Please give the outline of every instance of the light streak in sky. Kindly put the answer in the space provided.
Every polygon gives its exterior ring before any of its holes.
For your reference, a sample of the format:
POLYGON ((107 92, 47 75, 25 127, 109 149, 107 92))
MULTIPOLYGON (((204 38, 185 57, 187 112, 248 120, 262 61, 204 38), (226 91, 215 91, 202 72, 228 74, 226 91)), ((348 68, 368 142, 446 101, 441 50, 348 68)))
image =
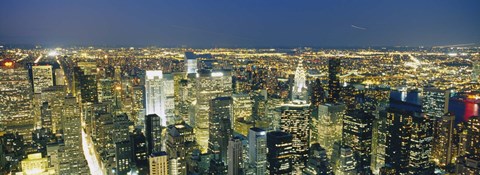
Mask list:
POLYGON ((367 30, 367 28, 357 26, 352 24, 351 27, 362 30, 367 30))
POLYGON ((478 43, 467 43, 463 44, 458 44, 450 45, 436 46, 432 46, 432 48, 438 48, 453 47, 462 47, 471 46, 476 44, 478 43))

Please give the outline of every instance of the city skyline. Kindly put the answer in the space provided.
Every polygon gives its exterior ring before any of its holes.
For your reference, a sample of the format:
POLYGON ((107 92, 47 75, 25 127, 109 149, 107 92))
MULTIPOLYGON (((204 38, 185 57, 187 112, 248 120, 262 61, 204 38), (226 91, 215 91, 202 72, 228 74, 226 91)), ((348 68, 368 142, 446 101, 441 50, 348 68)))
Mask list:
POLYGON ((246 0, 242 1, 186 0, 164 1, 37 1, 31 0, 17 1, 6 0, 0 3, 0 111, 0 174, 31 175, 302 175, 480 175, 480 32, 480 0, 452 1, 448 0, 402 1, 371 0, 367 1, 338 0, 264 1, 246 0))

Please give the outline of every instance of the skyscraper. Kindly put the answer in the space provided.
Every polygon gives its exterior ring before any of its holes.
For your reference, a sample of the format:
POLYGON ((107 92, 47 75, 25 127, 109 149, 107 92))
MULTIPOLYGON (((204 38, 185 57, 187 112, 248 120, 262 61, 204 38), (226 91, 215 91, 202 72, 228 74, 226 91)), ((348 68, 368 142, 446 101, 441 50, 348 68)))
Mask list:
POLYGON ((329 162, 326 152, 326 150, 321 147, 320 144, 316 143, 310 147, 308 161, 304 170, 303 168, 303 174, 308 175, 332 175, 333 173, 332 168, 329 162))
POLYGON ((64 151, 60 156, 60 167, 59 174, 87 174, 89 171, 86 160, 83 155, 82 145, 81 128, 81 120, 79 104, 76 101, 76 97, 68 96, 64 98, 65 100, 63 110, 63 114, 62 118, 64 143, 65 143, 64 151))
POLYGON ((211 100, 217 97, 227 97, 231 96, 232 92, 232 81, 231 72, 226 70, 221 71, 203 70, 199 70, 198 76, 196 79, 196 105, 194 121, 190 121, 194 125, 197 141, 202 151, 202 153, 206 153, 209 143, 209 114, 211 110, 210 106, 211 100))
POLYGON ((229 140, 228 145, 227 157, 228 163, 227 161, 228 168, 227 173, 228 171, 228 175, 241 175, 243 172, 243 163, 244 163, 242 158, 243 156, 242 148, 243 146, 241 140, 238 138, 233 138, 229 140))
POLYGON ((241 122, 245 123, 247 121, 251 121, 252 115, 253 101, 249 95, 247 94, 233 94, 233 116, 232 120, 234 124, 234 130, 243 134, 243 135, 247 135, 248 131, 248 129, 243 129, 243 127, 241 127, 241 122))
POLYGON ((113 138, 114 143, 119 142, 129 141, 129 132, 133 127, 133 123, 125 113, 117 115, 113 118, 113 133, 116 135, 113 138))
POLYGON ((327 155, 331 156, 333 151, 333 144, 336 142, 340 142, 342 138, 343 118, 345 114, 345 105, 341 104, 332 104, 328 103, 319 106, 318 111, 318 117, 314 117, 312 120, 312 135, 311 142, 317 142, 327 151, 327 155))
POLYGON ((168 157, 166 153, 164 152, 151 153, 148 159, 149 161, 149 174, 152 175, 169 175, 168 164, 168 157))
MULTIPOLYGON (((52 131, 52 110, 53 109, 49 108, 48 103, 44 102, 43 102, 41 106, 39 107, 41 112, 40 113, 40 117, 39 119, 37 114, 35 118, 35 129, 42 128, 44 128, 50 131, 52 131)), ((37 107, 36 105, 35 107, 37 107)))
POLYGON ((136 130, 134 133, 130 134, 130 141, 132 150, 132 154, 131 156, 132 160, 132 164, 135 164, 138 169, 140 174, 147 173, 148 171, 148 158, 147 149, 146 138, 142 132, 139 131, 141 130, 136 130))
POLYGON ((341 146, 338 151, 339 151, 339 155, 337 158, 335 169, 335 175, 353 175, 358 173, 358 174, 362 174, 364 173, 360 173, 356 170, 356 164, 357 162, 355 160, 354 153, 351 147, 347 146, 341 146))
POLYGON ((293 160, 293 145, 292 140, 293 138, 291 134, 285 132, 277 131, 267 132, 267 149, 268 147, 267 159, 269 164, 268 169, 270 175, 286 175, 294 173, 293 160))
POLYGON ((267 117, 268 105, 268 100, 267 91, 263 90, 259 91, 256 91, 253 97, 254 102, 252 110, 252 120, 256 121, 267 117))
POLYGON ((114 143, 115 149, 115 173, 118 175, 122 175, 126 174, 131 170, 132 160, 132 149, 131 144, 129 140, 125 140, 123 141, 119 141, 114 143))
POLYGON ((339 102, 340 98, 340 83, 339 74, 341 69, 340 64, 340 62, 341 60, 337 58, 330 58, 328 61, 328 79, 329 77, 328 84, 328 96, 327 101, 330 103, 335 103, 339 102))
POLYGON ((432 88, 425 88, 422 95, 423 95, 422 104, 422 109, 425 114, 433 118, 441 118, 444 114, 448 112, 449 101, 451 93, 451 90, 443 90, 432 88))
POLYGON ((166 126, 167 121, 166 114, 166 95, 164 83, 163 79, 163 75, 162 71, 146 71, 145 82, 145 97, 146 113, 147 115, 151 114, 155 114, 160 117, 162 126, 166 126))
POLYGON ((385 164, 389 164, 398 174, 433 174, 433 166, 430 162, 431 142, 433 135, 432 131, 433 127, 430 121, 422 112, 421 103, 418 97, 418 91, 407 92, 403 90, 399 91, 392 91, 390 97, 390 105, 387 111, 387 122, 388 130, 386 146, 386 153, 385 164))
POLYGON ((303 67, 302 60, 299 60, 299 62, 295 72, 294 79, 294 83, 293 87, 291 91, 291 100, 294 101, 298 100, 302 101, 306 101, 308 98, 307 94, 308 94, 307 90, 306 79, 306 73, 303 67))
POLYGON ((311 98, 310 96, 312 106, 315 108, 313 108, 314 110, 317 109, 318 111, 318 106, 324 102, 325 102, 326 98, 325 95, 325 91, 322 86, 320 79, 316 78, 313 83, 311 85, 311 89, 310 87, 311 93, 311 98))
POLYGON ((144 87, 139 85, 135 85, 137 86, 133 86, 132 90, 133 106, 133 114, 137 115, 135 116, 137 120, 134 120, 135 124, 135 126, 137 126, 141 128, 144 128, 145 116, 147 114, 145 114, 144 87))
POLYGON ((266 131, 260 128, 250 128, 248 135, 249 148, 248 153, 250 167, 248 167, 253 169, 253 173, 258 175, 267 173, 267 163, 266 159, 267 149, 267 135, 266 131))
POLYGON ((378 106, 374 113, 375 117, 376 117, 373 125, 372 138, 372 162, 371 166, 374 173, 379 173, 380 169, 385 165, 385 156, 386 140, 388 132, 387 125, 387 113, 384 104, 379 106, 378 106))
POLYGON ((115 98, 115 93, 114 91, 116 87, 115 86, 115 82, 111 79, 106 78, 104 79, 99 79, 98 82, 97 89, 98 87, 97 93, 98 91, 98 99, 100 103, 103 102, 109 102, 113 103, 116 101, 115 98))
POLYGON ((161 131, 162 133, 161 119, 158 115, 154 114, 150 114, 145 117, 145 133, 147 144, 147 153, 150 154, 156 152, 161 151, 161 131))
POLYGON ((309 142, 310 130, 309 126, 310 110, 310 104, 301 103, 300 101, 294 101, 294 102, 282 105, 281 108, 281 112, 280 127, 281 131, 288 133, 292 135, 292 149, 294 165, 299 166, 303 166, 306 162, 308 154, 309 142))
POLYGON ((363 110, 349 110, 346 114, 343 119, 342 141, 343 145, 347 146, 351 148, 353 152, 356 165, 356 172, 363 174, 371 174, 371 156, 372 134, 372 128, 373 124, 374 116, 368 113, 363 110))
POLYGON ((79 62, 78 64, 77 62, 77 67, 74 67, 73 71, 74 81, 73 86, 73 90, 74 96, 80 95, 82 102, 87 102, 96 103, 98 102, 97 83, 97 77, 96 79, 97 70, 96 63, 92 62, 79 62))
POLYGON ((457 146, 454 145, 455 116, 452 114, 446 114, 435 121, 435 125, 434 138, 432 148, 432 158, 436 163, 442 167, 452 164, 454 159, 456 156, 457 151, 455 151, 457 146))
POLYGON ((54 86, 43 89, 41 97, 41 101, 47 105, 47 108, 51 110, 50 116, 51 118, 51 128, 50 128, 53 133, 57 133, 61 127, 61 117, 63 113, 62 111, 63 107, 66 88, 65 86, 54 86))
POLYGON ((465 129, 466 131, 466 136, 464 141, 465 153, 468 154, 473 155, 478 158, 480 158, 480 116, 476 116, 469 118, 469 119, 466 123, 465 129))
POLYGON ((185 67, 185 72, 188 74, 193 74, 197 73, 197 59, 195 53, 191 52, 185 52, 185 61, 184 59, 185 67))
POLYGON ((213 158, 226 164, 227 162, 227 154, 228 142, 233 135, 233 131, 231 127, 231 119, 233 115, 233 99, 230 97, 217 97, 211 101, 210 106, 209 135, 210 133, 209 140, 209 152, 215 155, 213 158))
POLYGON ((0 61, 0 124, 1 130, 13 133, 19 132, 24 138, 26 142, 31 142, 31 133, 34 128, 34 118, 32 114, 32 97, 33 93, 27 72, 29 71, 9 60, 0 61))
POLYGON ((33 83, 34 93, 41 93, 43 89, 54 85, 53 75, 52 66, 50 65, 35 65, 33 66, 32 67, 32 72, 33 78, 32 76, 33 83))
POLYGON ((175 109, 174 84, 174 78, 172 74, 168 73, 169 74, 163 74, 163 86, 164 90, 163 90, 165 98, 164 109, 165 107, 165 115, 166 121, 165 125, 161 125, 164 126, 174 124, 178 121, 181 121, 181 119, 175 117, 175 109))
POLYGON ((49 165, 48 158, 44 157, 42 157, 41 153, 32 153, 34 154, 29 154, 28 157, 21 162, 22 172, 24 174, 53 174, 58 173, 53 168, 49 167, 49 165))
POLYGON ((17 133, 7 133, 0 136, 0 142, 3 148, 4 153, 7 166, 5 167, 4 167, 7 172, 12 170, 19 169, 20 167, 20 162, 26 155, 26 151, 27 145, 24 140, 22 135, 20 135, 17 133))
POLYGON ((168 158, 170 162, 169 170, 172 175, 187 175, 187 166, 189 156, 191 155, 196 143, 195 142, 195 136, 192 127, 184 123, 181 124, 169 125, 167 129, 167 133, 166 146, 168 158))
POLYGON ((55 80, 54 84, 59 86, 64 85, 65 85, 66 79, 65 74, 63 69, 54 69, 55 79, 55 80))
POLYGON ((456 172, 454 172, 458 175, 470 175, 479 174, 480 172, 480 160, 471 155, 466 155, 468 156, 461 156, 457 158, 456 165, 456 172))
POLYGON ((457 157, 456 164, 456 174, 462 175, 479 174, 480 172, 480 116, 474 116, 469 119, 466 123, 464 127, 464 138, 461 142, 461 147, 462 145, 464 150, 460 151, 461 156, 457 157))

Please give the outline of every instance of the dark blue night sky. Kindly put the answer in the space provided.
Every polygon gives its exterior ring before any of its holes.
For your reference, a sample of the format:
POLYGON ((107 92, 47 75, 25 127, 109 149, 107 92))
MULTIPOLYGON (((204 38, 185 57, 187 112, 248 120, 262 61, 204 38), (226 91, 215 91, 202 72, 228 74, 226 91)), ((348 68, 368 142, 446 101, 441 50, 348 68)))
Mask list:
POLYGON ((480 43, 480 0, 474 0, 314 0, 150 0, 146 1, 122 0, 79 1, 75 0, 62 1, 58 0, 1 0, 0 5, 0 44, 44 44, 60 46, 65 45, 142 45, 202 47, 286 47, 309 46, 317 47, 364 46, 417 46, 421 45, 428 46, 470 43, 480 43))

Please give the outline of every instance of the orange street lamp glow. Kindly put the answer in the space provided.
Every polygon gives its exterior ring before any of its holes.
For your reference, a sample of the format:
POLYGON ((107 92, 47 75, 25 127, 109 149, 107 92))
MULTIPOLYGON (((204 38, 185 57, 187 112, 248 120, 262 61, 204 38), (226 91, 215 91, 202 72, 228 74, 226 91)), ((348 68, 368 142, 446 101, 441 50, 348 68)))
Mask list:
POLYGON ((7 67, 9 67, 13 66, 13 62, 9 61, 7 62, 6 62, 3 64, 7 67))

